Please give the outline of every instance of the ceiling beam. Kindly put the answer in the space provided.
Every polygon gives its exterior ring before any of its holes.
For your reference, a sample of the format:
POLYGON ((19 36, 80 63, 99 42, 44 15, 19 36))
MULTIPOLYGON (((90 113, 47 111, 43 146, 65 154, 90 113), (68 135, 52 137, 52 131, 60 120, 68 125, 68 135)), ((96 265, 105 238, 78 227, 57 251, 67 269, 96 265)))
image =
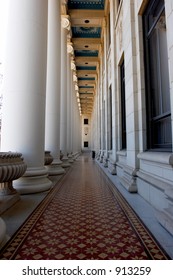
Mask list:
POLYGON ((74 45, 79 44, 77 45, 82 45, 80 44, 84 45, 88 44, 97 45, 101 44, 101 39, 99 38, 72 38, 72 41, 74 45))
POLYGON ((72 10, 68 10, 68 13, 73 20, 74 17, 74 19, 78 18, 79 19, 87 19, 91 18, 89 19, 96 18, 103 18, 104 16, 104 11, 102 10, 90 10, 74 9, 70 9, 72 10))

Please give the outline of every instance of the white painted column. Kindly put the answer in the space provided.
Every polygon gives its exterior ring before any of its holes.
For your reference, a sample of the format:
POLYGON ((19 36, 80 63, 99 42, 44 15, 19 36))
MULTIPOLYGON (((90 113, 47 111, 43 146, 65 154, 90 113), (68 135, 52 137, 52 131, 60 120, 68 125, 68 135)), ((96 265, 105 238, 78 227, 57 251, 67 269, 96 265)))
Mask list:
POLYGON ((66 171, 61 167, 62 162, 60 160, 60 102, 61 84, 60 86, 61 78, 61 42, 59 34, 61 33, 61 2, 56 0, 48 0, 48 40, 47 63, 47 78, 46 101, 46 116, 45 139, 45 150, 50 151, 54 159, 51 165, 48 165, 47 167, 49 175, 55 175, 62 174, 66 171))
POLYGON ((76 101, 76 97, 75 84, 73 87, 72 102, 72 147, 73 159, 75 159, 76 151, 76 111, 75 102, 78 102, 76 101))
POLYGON ((103 25, 104 31, 104 71, 104 78, 103 93, 105 105, 105 111, 104 109, 105 117, 105 147, 103 161, 104 167, 108 167, 108 64, 107 58, 108 50, 107 41, 108 36, 107 31, 107 23, 105 19, 104 23, 104 27, 103 25))
POLYGON ((71 87, 71 56, 69 51, 68 48, 69 42, 67 45, 67 82, 66 80, 67 84, 67 112, 66 110, 67 116, 67 154, 69 157, 70 149, 70 130, 69 132, 70 128, 70 103, 71 87))
POLYGON ((104 52, 103 54, 103 50, 102 47, 100 51, 101 53, 100 73, 100 77, 99 81, 100 85, 100 112, 101 116, 100 119, 101 125, 100 123, 101 129, 100 128, 101 136, 100 134, 101 141, 100 158, 100 162, 103 163, 104 149, 104 136, 105 138, 104 127, 105 126, 104 123, 105 118, 104 109, 104 102, 103 85, 103 58, 104 52))
POLYGON ((72 97, 71 99, 72 93, 72 71, 71 67, 72 65, 71 61, 71 57, 73 53, 73 50, 72 43, 69 41, 67 45, 67 55, 68 59, 67 66, 67 101, 67 151, 69 162, 69 163, 73 163, 72 156, 71 151, 72 153, 71 144, 71 105, 72 97))
POLYGON ((9 0, 9 14, 7 32, 6 57, 5 63, 4 80, 3 114, 2 119, 2 142, 1 147, 2 151, 8 151, 21 152, 27 165, 27 169, 23 177, 15 181, 13 185, 20 193, 33 193, 48 190, 51 186, 51 182, 47 177, 47 171, 44 166, 44 148, 45 126, 45 104, 46 82, 47 46, 47 18, 48 0, 9 0))
POLYGON ((67 130, 68 136, 68 154, 69 162, 72 163, 73 163, 72 152, 72 121, 73 117, 72 112, 72 96, 74 92, 74 85, 73 76, 73 72, 76 68, 73 58, 73 55, 74 51, 71 43, 69 41, 67 49, 69 54, 69 62, 70 66, 69 73, 69 83, 68 100, 68 132, 67 130))
POLYGON ((69 167, 70 165, 68 161, 67 152, 67 88, 67 63, 69 62, 67 59, 67 35, 70 29, 70 23, 67 17, 62 16, 61 25, 61 108, 60 127, 60 145, 61 151, 63 155, 62 162, 62 167, 69 167))

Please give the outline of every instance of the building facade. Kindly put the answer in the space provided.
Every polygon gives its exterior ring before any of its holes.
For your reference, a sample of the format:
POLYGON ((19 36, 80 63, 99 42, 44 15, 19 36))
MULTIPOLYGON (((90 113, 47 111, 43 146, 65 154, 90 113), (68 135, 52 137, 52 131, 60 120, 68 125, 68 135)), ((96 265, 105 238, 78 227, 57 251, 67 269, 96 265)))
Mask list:
MULTIPOLYGON (((6 55, 3 79, 3 106, 1 140, 1 152, 21 152, 27 167, 25 174, 14 182, 15 189, 22 194, 44 191, 50 188, 51 184, 48 175, 61 174, 80 151, 96 151, 96 159, 115 176, 119 179, 123 188, 130 192, 139 194, 154 207, 158 221, 173 235, 173 156, 172 151, 173 137, 172 133, 173 95, 173 37, 172 33, 173 13, 173 0, 111 0, 89 1, 25 0, 11 0, 8 7, 8 21, 6 47, 6 55), (53 157, 53 161, 49 167, 45 166, 45 151, 50 151, 53 157)), ((5 203, 1 195, 1 204, 5 203)))
POLYGON ((173 42, 171 32, 171 24, 173 21, 173 1, 140 1, 120 1, 110 1, 107 5, 104 33, 107 43, 104 43, 101 62, 98 91, 95 100, 92 118, 97 120, 96 124, 94 120, 93 130, 97 131, 96 136, 93 141, 93 146, 99 154, 99 160, 108 168, 111 173, 118 177, 122 185, 130 192, 137 192, 155 208, 157 217, 160 223, 169 231, 173 234, 172 206, 173 190, 172 147, 172 95, 173 91, 172 62, 172 58, 173 42))

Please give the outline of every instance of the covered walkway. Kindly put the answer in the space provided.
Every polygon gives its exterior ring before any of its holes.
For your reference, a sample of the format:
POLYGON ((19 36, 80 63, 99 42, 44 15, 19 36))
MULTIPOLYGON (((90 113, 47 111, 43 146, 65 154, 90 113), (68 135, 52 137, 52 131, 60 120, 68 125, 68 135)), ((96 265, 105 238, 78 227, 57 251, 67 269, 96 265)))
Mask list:
MULTIPOLYGON (((132 209, 131 207, 111 181, 96 161, 92 159, 90 153, 85 153, 80 156, 68 170, 58 181, 51 190, 47 192, 43 200, 29 216, 29 217, 16 232, 1 252, 1 259, 56 259, 78 259, 82 260, 99 259, 169 259, 169 257, 153 237, 132 209)), ((18 214, 21 218, 21 212, 19 206, 21 202, 18 202, 17 213, 14 206, 8 211, 4 213, 3 218, 6 222, 8 229, 8 223, 7 219, 10 215, 9 211, 13 211, 13 220, 18 220, 18 214)), ((30 204, 35 203, 30 196, 30 204)), ((140 209, 144 209, 145 205, 140 205, 140 209)), ((136 198, 137 194, 135 194, 135 202, 139 202, 136 198)), ((39 199, 43 199, 43 193, 42 193, 39 199)), ((33 200, 37 199, 35 194, 33 200)), ((26 200, 26 195, 22 197, 26 200)), ((25 200, 25 210, 27 204, 25 200)), ((130 198, 130 194, 126 191, 130 198)))

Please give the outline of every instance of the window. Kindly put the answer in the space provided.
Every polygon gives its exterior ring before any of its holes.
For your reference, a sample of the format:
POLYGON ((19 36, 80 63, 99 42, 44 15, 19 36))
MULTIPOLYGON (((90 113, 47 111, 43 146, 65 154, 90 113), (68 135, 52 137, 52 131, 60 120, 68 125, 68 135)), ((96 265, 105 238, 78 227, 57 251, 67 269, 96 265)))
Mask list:
POLYGON ((84 141, 84 146, 85 148, 88 147, 88 141, 84 141))
POLYGON ((144 39, 145 45, 145 69, 146 89, 147 111, 147 139, 148 149, 154 149, 171 150, 172 142, 170 101, 169 80, 168 62, 167 43, 166 26, 165 15, 164 0, 151 0, 143 16, 144 39))
POLYGON ((88 125, 88 119, 84 119, 84 125, 88 125))
POLYGON ((124 61, 123 61, 120 67, 120 73, 121 89, 121 134, 122 140, 121 145, 121 149, 126 149, 126 110, 125 93, 125 76, 124 61))

